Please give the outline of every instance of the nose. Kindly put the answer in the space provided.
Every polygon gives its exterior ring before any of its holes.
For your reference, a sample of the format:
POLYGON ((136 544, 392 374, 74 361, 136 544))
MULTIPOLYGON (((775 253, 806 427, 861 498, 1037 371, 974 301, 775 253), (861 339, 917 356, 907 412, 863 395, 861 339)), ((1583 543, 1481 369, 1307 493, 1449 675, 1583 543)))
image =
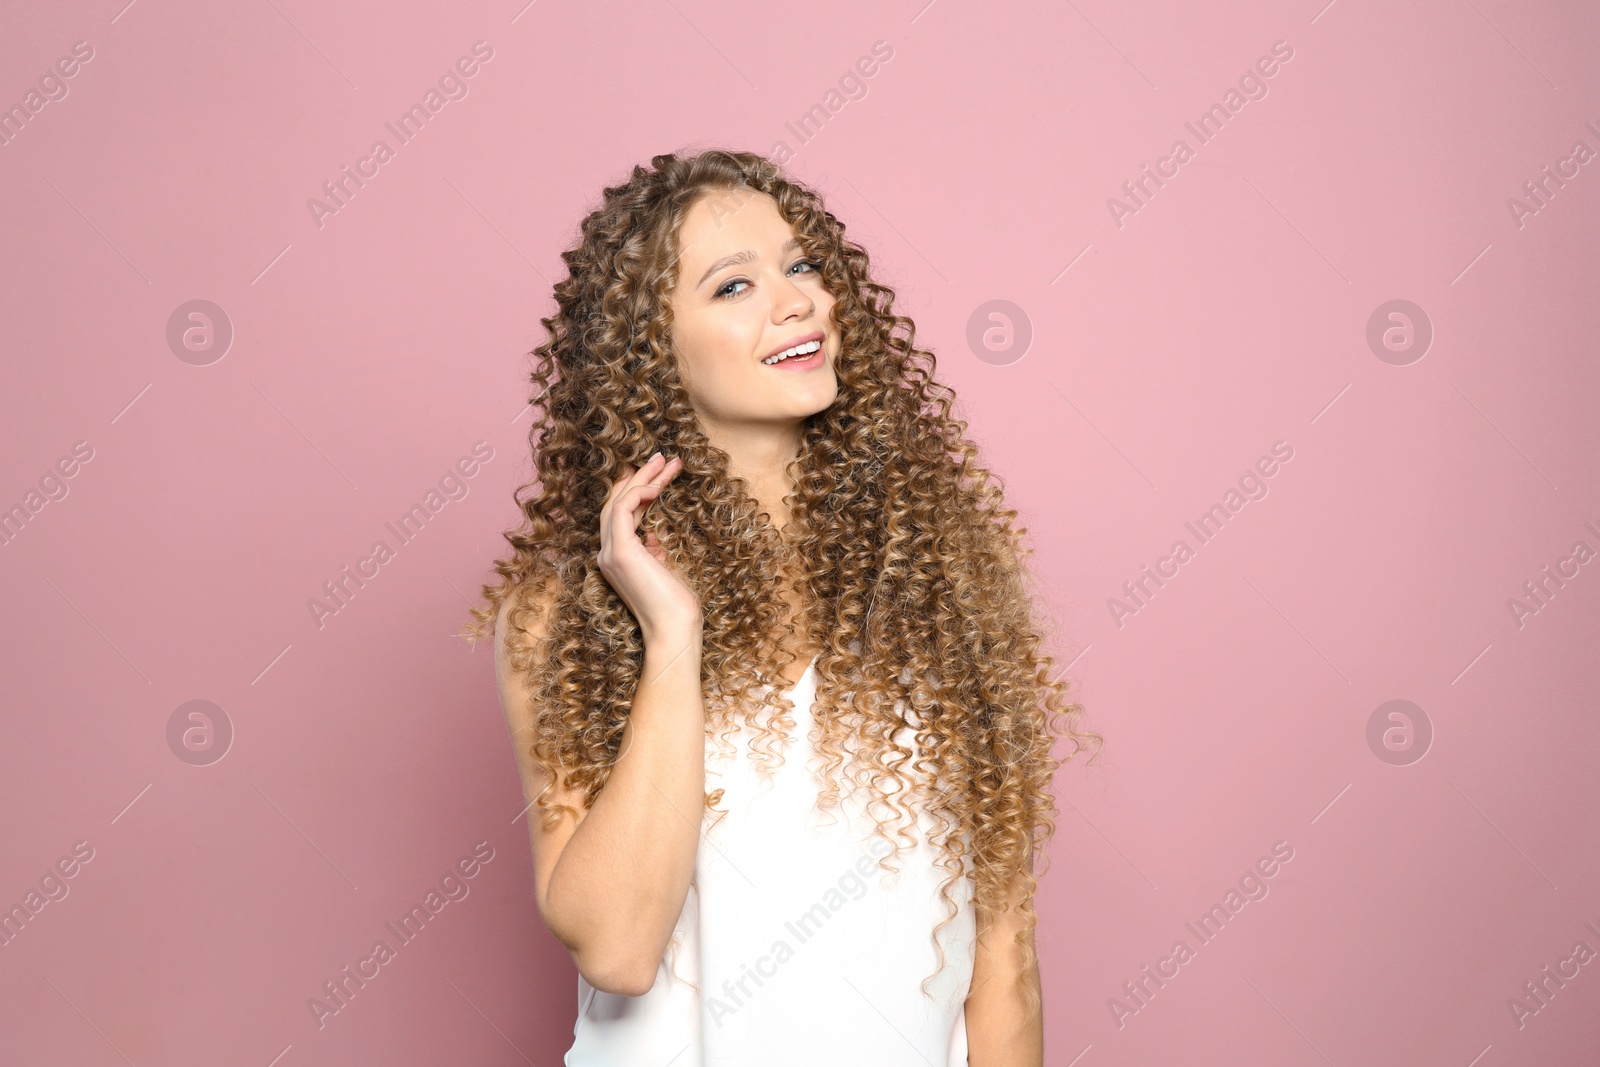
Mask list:
POLYGON ((802 320, 810 316, 814 308, 814 300, 789 277, 784 277, 773 290, 775 294, 773 312, 775 324, 798 318, 802 320))

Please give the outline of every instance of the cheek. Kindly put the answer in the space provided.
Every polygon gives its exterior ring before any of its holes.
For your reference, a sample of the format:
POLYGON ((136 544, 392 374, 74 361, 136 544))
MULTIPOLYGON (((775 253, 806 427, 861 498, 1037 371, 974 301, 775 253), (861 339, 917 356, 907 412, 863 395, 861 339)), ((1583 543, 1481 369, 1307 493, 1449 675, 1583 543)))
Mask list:
POLYGON ((703 381, 714 368, 716 355, 720 348, 720 343, 713 325, 701 320, 696 319, 677 323, 674 328, 674 342, 680 365, 688 376, 703 381))
POLYGON ((837 299, 827 290, 819 284, 814 298, 818 313, 825 318, 831 320, 832 313, 837 299))
POLYGON ((762 335, 762 325, 759 319, 752 316, 726 315, 704 323, 697 332, 698 344, 698 364, 711 372, 721 371, 725 375, 736 375, 738 371, 746 369, 754 358, 762 335))
POLYGON ((700 321, 686 326, 675 336, 680 374, 686 385, 705 398, 732 392, 741 393, 748 388, 748 381, 740 381, 740 371, 748 372, 747 364, 752 355, 756 341, 740 324, 724 321, 700 321))

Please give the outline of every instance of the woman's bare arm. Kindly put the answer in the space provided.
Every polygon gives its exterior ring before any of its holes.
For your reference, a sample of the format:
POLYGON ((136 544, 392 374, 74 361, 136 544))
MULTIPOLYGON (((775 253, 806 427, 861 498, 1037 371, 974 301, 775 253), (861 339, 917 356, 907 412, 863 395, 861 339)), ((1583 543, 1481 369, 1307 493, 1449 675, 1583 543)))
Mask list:
MULTIPOLYGON (((647 637, 643 667, 615 766, 591 809, 584 813, 580 796, 557 787, 549 799, 572 806, 579 815, 563 814, 555 828, 544 830, 537 805, 527 811, 535 870, 536 902, 544 922, 569 951, 582 976, 597 990, 639 997, 651 988, 687 895, 697 852, 704 801, 704 703, 700 685, 702 632, 698 619, 647 637)), ((496 623, 496 663, 501 701, 516 752, 527 801, 532 802, 549 776, 530 756, 532 713, 526 680, 511 667, 504 645, 509 596, 496 623)), ((536 599, 527 627, 535 648, 544 638, 549 595, 536 599)))
POLYGON ((998 917, 992 926, 979 937, 975 958, 972 985, 964 1005, 971 1067, 1043 1067, 1043 1012, 1029 1012, 1023 992, 1030 987, 1037 996, 1040 992, 1040 976, 1037 961, 1024 972, 1022 965, 1022 948, 1014 939, 1021 926, 1015 895, 1012 907, 998 917))

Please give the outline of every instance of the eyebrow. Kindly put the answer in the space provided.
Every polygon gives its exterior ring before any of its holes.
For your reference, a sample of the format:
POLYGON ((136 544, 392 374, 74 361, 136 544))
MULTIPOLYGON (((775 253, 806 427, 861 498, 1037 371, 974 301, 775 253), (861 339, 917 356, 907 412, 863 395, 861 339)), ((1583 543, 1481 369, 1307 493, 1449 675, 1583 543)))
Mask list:
MULTIPOLYGON (((751 262, 758 258, 756 253, 748 249, 721 258, 710 265, 696 284, 697 289, 704 285, 711 276, 727 267, 741 263, 751 262)), ((792 237, 780 248, 780 253, 786 253, 800 246, 799 237, 792 237)))

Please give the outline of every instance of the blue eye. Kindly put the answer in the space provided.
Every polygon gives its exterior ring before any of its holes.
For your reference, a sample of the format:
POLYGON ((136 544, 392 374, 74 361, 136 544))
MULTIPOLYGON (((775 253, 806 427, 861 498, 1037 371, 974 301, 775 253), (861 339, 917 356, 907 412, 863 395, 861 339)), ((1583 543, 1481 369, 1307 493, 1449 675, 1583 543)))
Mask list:
MULTIPOLYGON (((727 282, 716 291, 714 295, 716 299, 728 299, 739 294, 731 291, 734 286, 741 285, 747 286, 751 284, 745 279, 737 278, 727 282)), ((791 274, 798 266, 807 268, 808 272, 815 273, 820 269, 819 265, 810 261, 800 261, 790 268, 791 274)))

